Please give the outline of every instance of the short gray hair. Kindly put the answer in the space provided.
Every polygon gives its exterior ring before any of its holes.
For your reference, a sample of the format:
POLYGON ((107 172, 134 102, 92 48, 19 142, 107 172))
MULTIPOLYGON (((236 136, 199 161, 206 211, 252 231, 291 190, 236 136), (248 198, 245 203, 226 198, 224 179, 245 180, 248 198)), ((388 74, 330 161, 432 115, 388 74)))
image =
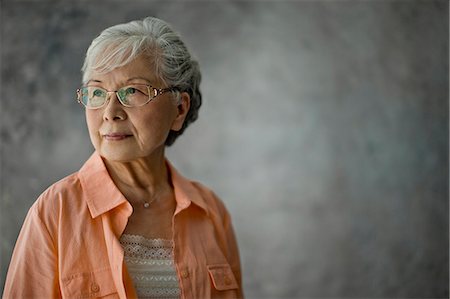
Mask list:
POLYGON ((87 84, 92 70, 103 73, 128 64, 138 56, 143 54, 153 58, 156 74, 160 80, 168 86, 173 86, 178 89, 174 93, 179 101, 181 92, 187 92, 191 98, 190 107, 183 125, 179 131, 171 131, 165 143, 168 147, 173 144, 176 138, 181 135, 187 126, 198 118, 198 112, 202 102, 202 98, 199 86, 201 79, 201 75, 198 62, 192 56, 178 33, 171 29, 168 23, 157 18, 147 16, 147 18, 113 26, 106 29, 97 37, 92 42, 87 51, 82 69, 83 77, 83 84, 87 84))

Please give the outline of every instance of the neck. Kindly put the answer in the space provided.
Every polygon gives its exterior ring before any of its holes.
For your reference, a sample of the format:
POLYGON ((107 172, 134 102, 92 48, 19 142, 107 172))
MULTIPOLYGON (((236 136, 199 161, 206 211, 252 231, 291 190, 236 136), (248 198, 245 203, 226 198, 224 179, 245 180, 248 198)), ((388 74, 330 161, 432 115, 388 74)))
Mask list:
POLYGON ((106 167, 114 182, 127 199, 141 193, 146 193, 146 195, 152 197, 165 190, 170 186, 167 167, 165 163, 164 152, 164 148, 162 150, 149 156, 131 161, 123 162, 104 160, 106 167))

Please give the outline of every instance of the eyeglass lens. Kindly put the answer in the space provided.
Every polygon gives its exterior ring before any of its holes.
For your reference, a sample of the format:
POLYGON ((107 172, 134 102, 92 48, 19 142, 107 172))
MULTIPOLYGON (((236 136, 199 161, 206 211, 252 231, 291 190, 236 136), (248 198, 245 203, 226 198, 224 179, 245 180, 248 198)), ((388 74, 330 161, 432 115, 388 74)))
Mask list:
MULTIPOLYGON (((129 107, 140 106, 146 104, 152 98, 149 93, 149 87, 146 85, 132 85, 121 88, 116 93, 116 94, 120 102, 125 106, 129 107)), ((85 86, 80 89, 79 99, 82 103, 82 104, 88 108, 98 108, 104 105, 108 98, 109 92, 102 88, 94 86, 85 86)))

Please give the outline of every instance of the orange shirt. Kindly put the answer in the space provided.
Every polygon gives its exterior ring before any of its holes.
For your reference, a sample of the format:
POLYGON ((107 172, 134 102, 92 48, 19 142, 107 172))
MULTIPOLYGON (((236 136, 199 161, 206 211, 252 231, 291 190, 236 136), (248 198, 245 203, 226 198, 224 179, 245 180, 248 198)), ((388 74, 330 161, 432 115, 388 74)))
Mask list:
MULTIPOLYGON (((127 225, 128 218, 132 213, 132 207, 112 181, 100 156, 95 152, 79 171, 54 184, 43 193, 29 210, 18 238, 10 264, 4 288, 3 298, 92 298, 100 297, 115 298, 136 298, 136 292, 125 265, 123 249, 118 240, 127 225)), ((241 273, 238 249, 229 214, 223 204, 213 192, 198 183, 190 181, 183 177, 167 162, 172 180, 177 206, 172 219, 175 263, 181 290, 182 298, 242 298, 241 273)))

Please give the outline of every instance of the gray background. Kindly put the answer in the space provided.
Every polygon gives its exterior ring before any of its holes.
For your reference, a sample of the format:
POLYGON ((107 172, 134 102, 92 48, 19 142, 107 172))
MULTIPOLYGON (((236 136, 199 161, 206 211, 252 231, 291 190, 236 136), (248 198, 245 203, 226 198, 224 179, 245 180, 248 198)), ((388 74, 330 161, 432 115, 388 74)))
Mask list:
POLYGON ((201 63, 204 101, 199 118, 168 152, 168 157, 183 174, 208 185, 220 195, 232 214, 242 257, 245 292, 249 298, 374 297, 380 298, 405 297, 429 298, 448 296, 448 24, 448 1, 198 2, 38 2, 2 1, 1 66, 2 70, 1 113, 1 287, 4 280, 12 249, 26 212, 38 195, 51 183, 77 170, 92 152, 82 110, 75 101, 75 91, 79 84, 82 59, 91 40, 103 29, 114 24, 151 15, 167 20, 179 31, 201 63))

